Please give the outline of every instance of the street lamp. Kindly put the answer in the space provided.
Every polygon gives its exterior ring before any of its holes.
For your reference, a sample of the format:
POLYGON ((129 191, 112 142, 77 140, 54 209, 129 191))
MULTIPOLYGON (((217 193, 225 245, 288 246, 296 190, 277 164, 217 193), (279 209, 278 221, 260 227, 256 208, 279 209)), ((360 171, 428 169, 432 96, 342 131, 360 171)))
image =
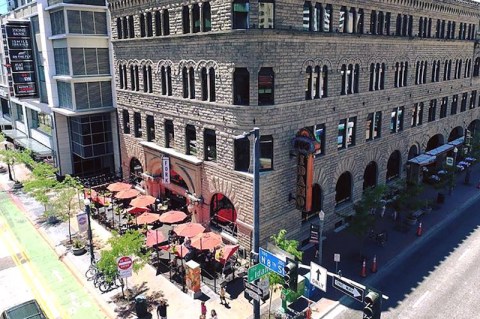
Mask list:
POLYGON ((323 231, 325 216, 325 214, 323 210, 320 210, 319 215, 319 235, 318 246, 319 244, 318 251, 318 263, 321 267, 322 264, 323 246, 323 231))
POLYGON ((91 264, 94 264, 95 262, 93 247, 93 238, 91 224, 91 220, 90 216, 91 212, 90 203, 91 203, 89 199, 87 197, 85 200, 84 198, 85 211, 87 215, 88 223, 88 227, 87 231, 89 243, 89 247, 91 264))
POLYGON ((449 180, 450 185, 449 186, 449 195, 451 195, 455 184, 455 175, 457 159, 458 148, 456 147, 454 147, 453 152, 454 152, 453 165, 452 176, 450 182, 449 180))
MULTIPOLYGON (((260 220, 259 222, 260 196, 260 178, 259 174, 260 168, 260 139, 259 128, 255 127, 252 131, 243 133, 242 135, 235 137, 235 139, 242 139, 247 137, 253 134, 254 138, 254 144, 253 151, 254 155, 253 160, 253 205, 254 203, 253 212, 253 247, 252 255, 255 256, 255 263, 259 262, 258 261, 259 247, 260 220)), ((260 303, 255 299, 253 300, 254 312, 254 319, 260 319, 260 303)))

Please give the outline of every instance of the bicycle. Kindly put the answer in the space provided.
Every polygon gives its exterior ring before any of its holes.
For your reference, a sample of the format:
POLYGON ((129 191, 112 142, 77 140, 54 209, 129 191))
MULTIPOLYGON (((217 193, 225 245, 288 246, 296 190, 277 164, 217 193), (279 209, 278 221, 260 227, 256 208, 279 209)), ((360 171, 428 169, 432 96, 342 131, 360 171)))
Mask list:
POLYGON ((386 231, 384 231, 377 233, 372 229, 370 229, 368 234, 368 238, 375 240, 379 246, 383 247, 385 246, 388 239, 388 236, 386 231))
POLYGON ((104 293, 122 286, 124 285, 123 280, 124 279, 117 277, 119 276, 114 276, 116 277, 111 280, 105 279, 98 287, 101 292, 104 293))
POLYGON ((85 274, 85 276, 88 281, 93 280, 95 276, 96 276, 99 271, 96 265, 97 264, 91 264, 87 270, 85 274))

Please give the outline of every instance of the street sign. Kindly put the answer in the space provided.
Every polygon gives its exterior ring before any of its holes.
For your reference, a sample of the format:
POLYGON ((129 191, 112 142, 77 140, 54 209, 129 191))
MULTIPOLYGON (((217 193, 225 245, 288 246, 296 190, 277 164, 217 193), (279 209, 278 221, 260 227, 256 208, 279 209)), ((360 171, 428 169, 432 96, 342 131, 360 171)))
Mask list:
POLYGON ((361 288, 348 281, 345 280, 334 276, 332 280, 332 283, 333 287, 358 301, 363 302, 364 298, 364 289, 361 288))
POLYGON ((309 241, 310 243, 314 243, 318 244, 319 242, 319 225, 317 224, 311 224, 310 227, 310 237, 309 241))
POLYGON ((284 269, 285 265, 285 261, 274 255, 268 251, 263 249, 264 248, 260 248, 259 257, 260 264, 261 264, 265 266, 270 270, 275 272, 281 276, 285 276, 285 271, 284 269))
POLYGON ((254 292, 259 295, 262 295, 263 293, 262 289, 259 287, 251 283, 245 282, 245 288, 248 290, 250 290, 254 292))
POLYGON ((132 271, 133 261, 130 256, 124 256, 117 259, 117 268, 119 275, 120 278, 124 278, 133 276, 132 275, 132 271))
POLYGON ((253 291, 247 289, 246 291, 249 296, 254 299, 258 301, 259 303, 261 299, 261 296, 253 291))
POLYGON ((254 281, 260 278, 266 274, 270 272, 270 270, 263 265, 261 264, 256 264, 248 269, 248 281, 249 283, 254 281))
POLYGON ((453 157, 446 157, 446 165, 451 166, 453 166, 454 162, 454 161, 453 157))
POLYGON ((326 292, 327 288, 327 270, 323 267, 315 263, 311 262, 310 265, 311 268, 310 273, 310 283, 325 292, 326 292))

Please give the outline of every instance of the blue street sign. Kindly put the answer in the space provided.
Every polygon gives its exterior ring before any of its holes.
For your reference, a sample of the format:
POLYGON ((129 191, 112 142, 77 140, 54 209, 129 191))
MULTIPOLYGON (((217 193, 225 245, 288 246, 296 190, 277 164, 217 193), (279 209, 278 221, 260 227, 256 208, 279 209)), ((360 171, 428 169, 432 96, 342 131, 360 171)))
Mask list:
POLYGON ((262 248, 260 248, 259 257, 260 264, 264 265, 264 266, 282 276, 286 275, 284 269, 285 265, 285 261, 281 259, 275 255, 266 250, 262 248))

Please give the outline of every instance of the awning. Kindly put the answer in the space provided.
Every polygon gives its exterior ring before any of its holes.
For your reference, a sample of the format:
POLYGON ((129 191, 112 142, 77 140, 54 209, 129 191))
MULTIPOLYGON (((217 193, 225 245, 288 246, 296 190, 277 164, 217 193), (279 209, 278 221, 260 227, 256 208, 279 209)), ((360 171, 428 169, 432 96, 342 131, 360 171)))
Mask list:
POLYGON ((7 136, 14 140, 21 138, 26 138, 26 134, 16 129, 11 129, 13 130, 4 130, 3 133, 7 136))
POLYGON ((19 138, 15 139, 15 142, 19 145, 25 148, 30 150, 35 154, 41 156, 51 156, 52 154, 52 150, 35 140, 31 138, 23 137, 25 138, 19 138))
POLYGON ((438 147, 427 152, 426 154, 429 155, 436 156, 446 152, 449 151, 454 148, 454 145, 449 144, 445 144, 443 145, 438 147))
POLYGON ((410 163, 418 164, 418 165, 422 166, 430 164, 435 162, 436 161, 436 157, 431 155, 426 154, 422 154, 415 157, 407 161, 410 163))
POLYGON ((458 138, 450 142, 448 142, 449 145, 458 146, 464 143, 464 137, 459 137, 461 138, 458 138))

